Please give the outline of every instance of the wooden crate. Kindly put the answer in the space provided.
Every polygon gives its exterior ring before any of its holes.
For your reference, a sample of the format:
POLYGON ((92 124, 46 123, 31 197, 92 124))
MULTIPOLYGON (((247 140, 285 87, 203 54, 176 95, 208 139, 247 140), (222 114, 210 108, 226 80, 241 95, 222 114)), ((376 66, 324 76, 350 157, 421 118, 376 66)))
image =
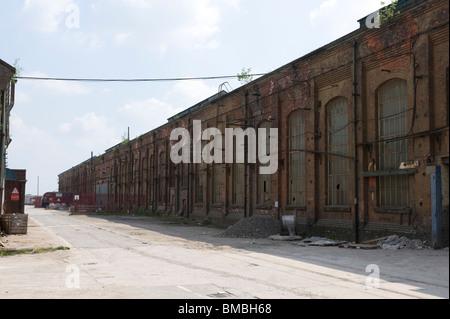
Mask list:
POLYGON ((2 230, 8 235, 14 235, 27 234, 28 219, 28 215, 26 214, 5 214, 1 216, 1 222, 2 230))

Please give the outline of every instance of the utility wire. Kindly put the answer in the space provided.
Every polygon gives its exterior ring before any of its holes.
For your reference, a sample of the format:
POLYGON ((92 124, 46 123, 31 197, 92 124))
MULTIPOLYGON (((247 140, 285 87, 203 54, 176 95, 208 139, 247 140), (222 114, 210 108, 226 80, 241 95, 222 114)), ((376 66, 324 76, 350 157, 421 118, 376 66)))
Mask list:
MULTIPOLYGON (((61 81, 84 82, 161 82, 180 81, 203 80, 225 79, 236 78, 240 77, 240 75, 227 75, 225 76, 218 76, 196 77, 174 78, 158 78, 126 79, 113 79, 91 78, 67 78, 45 77, 37 77, 23 76, 17 77, 17 79, 26 80, 54 81, 61 81)), ((246 76, 251 77, 262 76, 267 75, 264 73, 259 74, 251 74, 246 76)))

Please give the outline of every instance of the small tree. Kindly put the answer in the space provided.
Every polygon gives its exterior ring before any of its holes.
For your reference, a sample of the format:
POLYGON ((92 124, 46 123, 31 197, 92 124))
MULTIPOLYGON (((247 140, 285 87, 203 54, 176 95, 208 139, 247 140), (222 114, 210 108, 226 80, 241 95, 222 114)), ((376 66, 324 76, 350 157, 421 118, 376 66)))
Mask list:
POLYGON ((253 81, 253 77, 251 74, 252 69, 250 68, 247 69, 243 68, 240 74, 237 75, 237 79, 244 85, 252 81, 253 81))
POLYGON ((127 133, 124 133, 121 138, 122 140, 121 145, 125 145, 128 144, 129 141, 127 133))
POLYGON ((15 72, 12 78, 12 81, 17 81, 18 77, 20 77, 22 73, 25 70, 19 64, 20 59, 18 58, 17 57, 13 65, 16 71, 15 72))
POLYGON ((390 5, 385 6, 385 2, 383 1, 382 0, 381 4, 383 7, 380 11, 380 25, 382 25, 386 22, 393 18, 395 16, 401 13, 397 10, 398 0, 394 0, 396 1, 392 1, 390 5))

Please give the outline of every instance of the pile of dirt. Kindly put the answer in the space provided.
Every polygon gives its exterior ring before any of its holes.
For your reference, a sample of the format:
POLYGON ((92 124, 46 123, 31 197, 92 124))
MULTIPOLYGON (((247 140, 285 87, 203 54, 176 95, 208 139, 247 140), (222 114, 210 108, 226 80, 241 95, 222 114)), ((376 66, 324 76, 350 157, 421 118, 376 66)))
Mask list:
POLYGON ((277 219, 273 217, 261 216, 254 216, 242 219, 222 232, 216 235, 216 237, 227 238, 266 238, 280 233, 280 223, 277 219))

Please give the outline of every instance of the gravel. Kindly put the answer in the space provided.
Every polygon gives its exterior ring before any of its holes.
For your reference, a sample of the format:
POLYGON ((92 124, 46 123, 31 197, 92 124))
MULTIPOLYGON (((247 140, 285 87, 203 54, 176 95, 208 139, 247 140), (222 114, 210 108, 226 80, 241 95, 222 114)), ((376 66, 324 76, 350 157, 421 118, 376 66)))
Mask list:
POLYGON ((229 238, 266 238, 280 233, 280 223, 277 219, 273 217, 261 216, 254 216, 242 219, 222 232, 216 235, 216 237, 229 238))

